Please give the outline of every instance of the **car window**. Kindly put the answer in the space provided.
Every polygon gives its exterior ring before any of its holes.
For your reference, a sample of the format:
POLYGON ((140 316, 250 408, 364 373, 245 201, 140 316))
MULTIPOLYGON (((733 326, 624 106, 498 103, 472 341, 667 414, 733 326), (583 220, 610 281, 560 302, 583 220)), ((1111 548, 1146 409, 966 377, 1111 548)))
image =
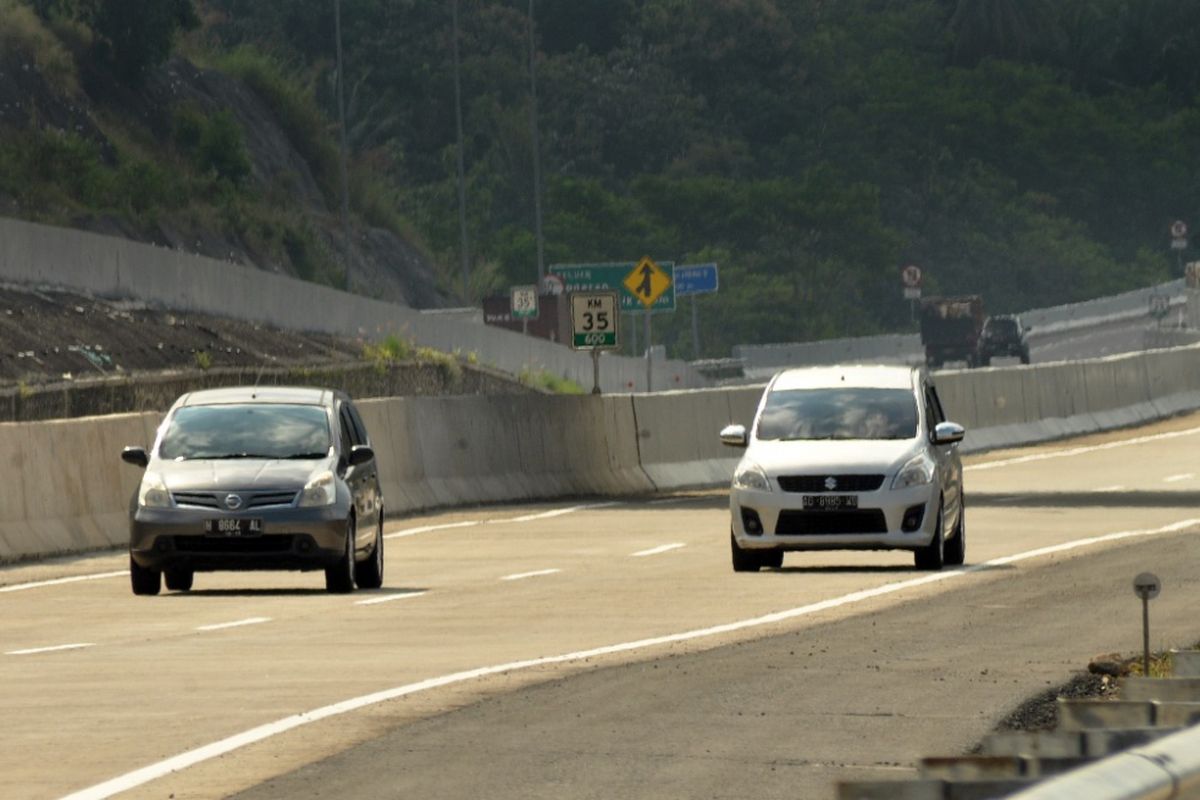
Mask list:
POLYGON ((944 412, 935 388, 931 385, 927 385, 925 391, 926 408, 929 427, 932 428, 938 424, 946 420, 944 412))
POLYGON ((873 439, 907 439, 916 436, 917 422, 916 402, 911 389, 851 388, 780 390, 769 393, 758 423, 757 438, 766 440, 873 439))
POLYGON ((357 434, 346 410, 344 406, 342 406, 339 413, 339 417, 343 454, 348 457, 352 446, 360 443, 357 438, 357 434))
POLYGON ((370 441, 365 426, 357 409, 352 403, 346 402, 343 407, 349 412, 350 420, 357 437, 357 443, 367 445, 369 445, 370 441))
POLYGON ((171 418, 160 445, 159 457, 171 460, 231 458, 321 458, 327 455, 331 442, 329 426, 325 410, 321 406, 259 403, 244 404, 188 406, 177 409, 171 418))

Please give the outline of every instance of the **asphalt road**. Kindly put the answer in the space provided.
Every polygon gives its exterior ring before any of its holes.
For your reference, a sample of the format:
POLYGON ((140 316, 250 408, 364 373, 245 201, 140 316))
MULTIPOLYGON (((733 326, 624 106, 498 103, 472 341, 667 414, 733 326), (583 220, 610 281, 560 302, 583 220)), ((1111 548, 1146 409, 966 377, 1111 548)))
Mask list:
POLYGON ((907 775, 922 755, 962 752, 1022 698, 1062 681, 1094 655, 1140 647, 1140 609, 1130 583, 1144 569, 1159 573, 1165 588, 1152 607, 1156 646, 1190 645, 1200 637, 1195 611, 1200 524, 1199 416, 1141 430, 968 459, 968 567, 934 574, 915 571, 908 553, 789 554, 782 570, 734 575, 728 564, 726 499, 720 492, 667 498, 479 509, 390 522, 386 589, 347 597, 326 595, 320 574, 200 574, 193 593, 134 598, 118 554, 0 569, 0 797, 102 796, 208 798, 246 792, 246 797, 832 797, 835 779, 907 775))

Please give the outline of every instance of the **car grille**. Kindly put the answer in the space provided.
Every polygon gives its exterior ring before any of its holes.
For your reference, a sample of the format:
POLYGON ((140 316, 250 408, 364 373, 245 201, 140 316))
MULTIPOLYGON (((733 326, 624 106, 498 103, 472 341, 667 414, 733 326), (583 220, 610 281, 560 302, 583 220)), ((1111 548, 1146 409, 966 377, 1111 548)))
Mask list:
POLYGON ((841 475, 782 476, 778 480, 782 489, 787 492, 819 493, 832 492, 867 492, 879 490, 884 480, 884 475, 864 475, 851 474, 841 475), (836 481, 836 486, 830 490, 825 483, 831 478, 836 481))
MULTIPOLYGON (((242 510, 272 506, 291 505, 295 499, 297 493, 293 491, 286 492, 272 492, 249 494, 243 494, 243 505, 236 510, 242 510)), ((173 492, 172 496, 176 505, 218 509, 223 508, 221 501, 227 493, 213 493, 173 492)))
POLYGON ((174 537, 175 551, 189 553, 212 553, 251 554, 289 552, 293 548, 294 535, 279 535, 248 537, 233 537, 179 536, 174 537))
POLYGON ((776 524, 775 535, 863 534, 887 533, 886 519, 881 509, 875 509, 851 511, 809 511, 786 510, 781 512, 776 524))

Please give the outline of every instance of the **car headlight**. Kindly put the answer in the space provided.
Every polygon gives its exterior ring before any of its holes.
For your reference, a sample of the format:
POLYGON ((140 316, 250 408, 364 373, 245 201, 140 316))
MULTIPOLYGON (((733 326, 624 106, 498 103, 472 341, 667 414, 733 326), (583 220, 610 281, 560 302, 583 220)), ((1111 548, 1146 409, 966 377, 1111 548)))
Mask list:
POLYGON ((170 494, 161 476, 157 473, 147 472, 143 477, 138 494, 138 503, 139 507, 156 508, 163 508, 172 506, 170 494))
POLYGON ((312 477, 302 490, 298 503, 299 507, 319 507, 332 505, 336 498, 336 488, 334 474, 330 471, 326 470, 312 477))
POLYGON ((926 454, 922 453, 909 460, 898 472, 892 483, 892 489, 896 490, 925 485, 932 482, 936 465, 926 454))
POLYGON ((764 471, 755 464, 749 463, 738 466, 733 479, 733 488, 771 492, 770 483, 764 471))

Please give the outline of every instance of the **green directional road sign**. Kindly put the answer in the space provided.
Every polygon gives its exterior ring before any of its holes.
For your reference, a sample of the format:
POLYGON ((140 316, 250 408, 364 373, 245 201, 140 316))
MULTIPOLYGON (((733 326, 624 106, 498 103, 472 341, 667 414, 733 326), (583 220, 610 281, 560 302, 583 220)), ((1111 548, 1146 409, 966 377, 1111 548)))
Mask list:
MULTIPOLYGON (((588 264, 570 264, 550 265, 549 272, 558 276, 564 281, 564 292, 617 291, 621 313, 644 312, 646 308, 639 296, 635 294, 623 283, 639 264, 631 261, 588 264)), ((661 279, 653 285, 656 296, 650 308, 652 312, 674 311, 676 307, 673 274, 674 262, 657 262, 656 266, 670 283, 663 288, 661 279)))

